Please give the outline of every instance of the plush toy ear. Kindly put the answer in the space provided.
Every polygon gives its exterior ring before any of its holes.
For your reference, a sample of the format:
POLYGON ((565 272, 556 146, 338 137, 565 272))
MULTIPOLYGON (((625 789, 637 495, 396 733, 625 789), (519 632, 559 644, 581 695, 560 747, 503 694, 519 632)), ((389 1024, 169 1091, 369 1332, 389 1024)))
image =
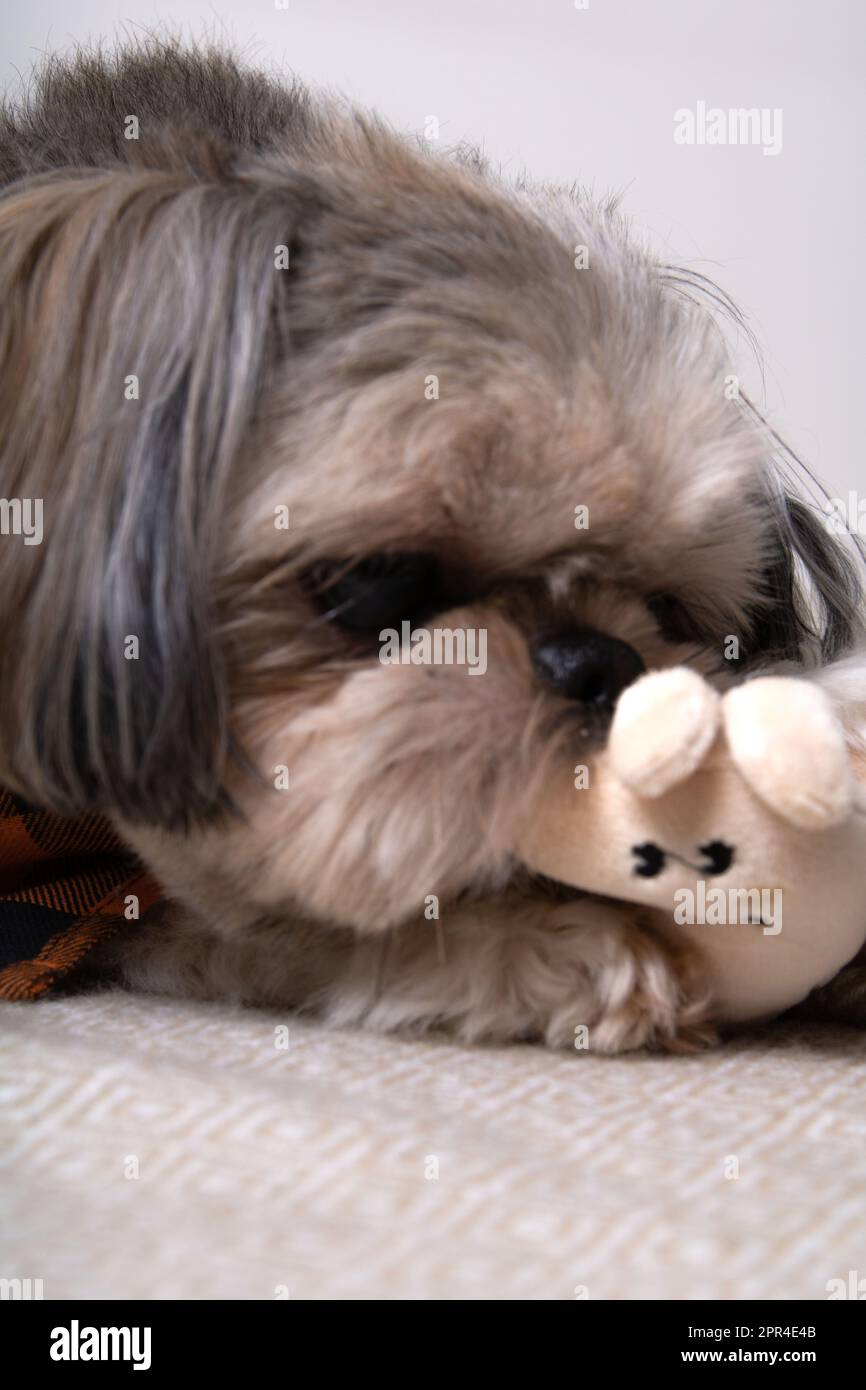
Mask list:
POLYGON ((844 734, 827 694, 806 680, 787 677, 761 677, 748 682, 726 693, 722 706, 725 731, 733 762, 757 795, 779 815, 801 829, 823 829, 842 823, 852 812, 855 796, 855 780, 844 734))
POLYGON ((659 797, 675 785, 691 776, 703 760, 715 739, 719 725, 719 695, 697 672, 683 667, 647 673, 625 690, 618 701, 608 744, 608 754, 613 773, 640 796, 659 797))
POLYGON ((122 169, 109 172, 69 172, 12 189, 0 203, 0 290, 4 319, 0 343, 0 490, 5 498, 37 499, 44 519, 38 544, 8 536, 0 548, 0 705, 0 774, 25 797, 58 811, 117 810, 129 819, 169 825, 212 813, 219 805, 227 731, 226 697, 213 608, 214 577, 222 544, 229 476, 248 435, 263 376, 274 360, 273 327, 284 282, 274 252, 292 238, 298 210, 287 182, 278 189, 216 171, 202 179, 189 172, 122 169))

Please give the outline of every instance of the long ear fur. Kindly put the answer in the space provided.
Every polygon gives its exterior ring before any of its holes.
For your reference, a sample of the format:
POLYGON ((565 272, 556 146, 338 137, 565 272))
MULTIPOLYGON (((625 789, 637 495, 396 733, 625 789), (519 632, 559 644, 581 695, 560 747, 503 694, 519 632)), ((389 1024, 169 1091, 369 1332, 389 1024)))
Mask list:
MULTIPOLYGON (((773 548, 766 558, 764 581, 753 610, 748 654, 749 664, 768 665, 782 661, 813 666, 829 663, 866 644, 866 553, 856 536, 847 547, 827 525, 828 510, 823 514, 804 500, 803 491, 825 493, 821 483, 777 434, 755 403, 742 391, 739 396, 743 409, 772 442, 772 463, 764 495, 746 500, 745 504, 768 508, 773 548)), ((746 318, 725 290, 698 271, 685 267, 661 266, 662 280, 679 294, 732 324, 750 342, 760 368, 760 348, 746 318)))
POLYGON ((213 575, 220 547, 228 476, 241 455, 266 372, 273 369, 272 328, 282 272, 275 268, 275 247, 292 241, 297 210, 288 187, 277 190, 240 177, 201 179, 188 172, 121 169, 109 172, 67 172, 11 188, 0 202, 0 497, 43 500, 44 541, 32 546, 13 534, 0 537, 0 775, 26 797, 62 812, 113 808, 129 819, 175 825, 217 809, 227 741, 225 679, 214 638, 213 575))
POLYGON ((775 545, 766 571, 761 604, 756 608, 751 656, 761 663, 787 661, 810 666, 825 665, 841 657, 864 642, 863 558, 856 544, 847 550, 827 525, 827 519, 795 494, 781 491, 771 499, 775 545))

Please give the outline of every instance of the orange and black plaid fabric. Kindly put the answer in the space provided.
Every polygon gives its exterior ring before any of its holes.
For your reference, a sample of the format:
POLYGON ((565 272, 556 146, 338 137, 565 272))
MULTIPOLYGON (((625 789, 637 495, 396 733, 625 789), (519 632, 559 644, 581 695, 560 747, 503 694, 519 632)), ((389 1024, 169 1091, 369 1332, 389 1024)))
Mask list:
POLYGON ((43 995, 84 960, 92 948, 123 926, 135 925, 124 916, 129 896, 137 897, 139 916, 159 898, 159 887, 117 838, 107 819, 97 815, 66 818, 37 809, 6 790, 0 790, 0 1000, 29 1000, 43 995))

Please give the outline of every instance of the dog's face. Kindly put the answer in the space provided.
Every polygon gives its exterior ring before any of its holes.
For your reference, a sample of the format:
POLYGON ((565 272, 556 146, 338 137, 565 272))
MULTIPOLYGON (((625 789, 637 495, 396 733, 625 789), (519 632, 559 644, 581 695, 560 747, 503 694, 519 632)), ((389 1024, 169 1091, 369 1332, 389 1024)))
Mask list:
POLYGON ((44 546, 2 555, 8 616, 0 672, 8 723, 0 774, 27 795, 65 810, 107 808, 171 890, 228 931, 260 918, 309 918, 375 930, 422 913, 426 897, 500 890, 519 869, 512 847, 551 766, 590 760, 621 689, 643 669, 687 661, 720 678, 757 653, 788 620, 773 620, 773 605, 790 599, 790 523, 776 496, 765 439, 726 388, 728 367, 714 323, 632 244, 616 218, 578 203, 508 191, 472 168, 416 152, 377 127, 324 117, 293 151, 238 155, 175 135, 123 167, 14 189, 0 208, 0 263, 10 305, 2 398, 8 494, 45 498, 44 546), (384 633, 403 625, 476 634, 486 666, 381 660, 384 633))
POLYGON ((360 178, 341 224, 299 242, 287 313, 306 346, 277 372, 246 455, 234 474, 217 592, 233 736, 255 772, 229 760, 226 786, 241 814, 185 836, 126 828, 174 888, 235 922, 240 914, 298 914, 375 929, 422 912, 425 898, 500 887, 513 871, 514 834, 554 760, 580 763, 603 735, 619 686, 644 668, 689 659, 721 671, 726 633, 746 641, 747 616, 771 548, 761 501, 762 444, 725 393, 724 363, 711 329, 619 241, 619 229, 572 222, 571 244, 530 210, 463 173, 419 162, 388 187, 378 169, 375 188, 360 178), (486 670, 465 665, 382 663, 383 636, 403 625, 484 634, 486 670), (590 269, 574 268, 574 244, 589 240, 590 269), (355 223, 371 215, 377 218, 357 246, 355 223))

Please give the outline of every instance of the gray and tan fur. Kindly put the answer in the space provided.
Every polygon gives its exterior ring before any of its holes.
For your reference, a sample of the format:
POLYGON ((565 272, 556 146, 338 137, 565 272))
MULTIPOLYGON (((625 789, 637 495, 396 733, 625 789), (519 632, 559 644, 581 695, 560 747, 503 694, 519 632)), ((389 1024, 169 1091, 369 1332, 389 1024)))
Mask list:
POLYGON ((366 114, 243 69, 228 55, 150 39, 110 57, 91 52, 45 62, 24 95, 0 112, 0 494, 45 499, 42 546, 0 545, 0 780, 34 801, 66 813, 105 810, 166 886, 169 903, 105 955, 102 969, 136 987, 314 1009, 343 1024, 450 1029, 469 1039, 542 1038, 563 1046, 586 1024, 594 1047, 689 1046, 711 1034, 712 1011, 696 961, 673 958, 628 906, 582 898, 528 876, 511 850, 553 764, 590 759, 607 722, 541 682, 532 652, 543 633, 588 627, 627 643, 648 667, 688 661, 724 680, 723 636, 738 633, 744 654, 737 673, 792 662, 836 689, 853 738, 861 734, 865 685, 857 569, 814 512, 788 494, 761 421, 725 396, 726 350, 695 277, 655 264, 613 209, 572 193, 505 184, 472 153, 432 154, 366 114), (457 667, 382 666, 370 637, 347 626, 339 603, 358 562, 405 555, 431 557, 435 582, 422 598, 437 624, 486 629, 489 669, 478 681, 457 667), (666 594, 664 632, 647 603, 666 594), (590 529, 575 530, 575 506, 589 507, 590 529), (588 246, 589 268, 575 269, 575 245, 588 246), (438 923, 423 915, 430 894, 441 903, 438 923), (289 791, 274 788, 279 766, 289 768, 289 791), (128 636, 139 638, 139 660, 125 659, 128 636))

